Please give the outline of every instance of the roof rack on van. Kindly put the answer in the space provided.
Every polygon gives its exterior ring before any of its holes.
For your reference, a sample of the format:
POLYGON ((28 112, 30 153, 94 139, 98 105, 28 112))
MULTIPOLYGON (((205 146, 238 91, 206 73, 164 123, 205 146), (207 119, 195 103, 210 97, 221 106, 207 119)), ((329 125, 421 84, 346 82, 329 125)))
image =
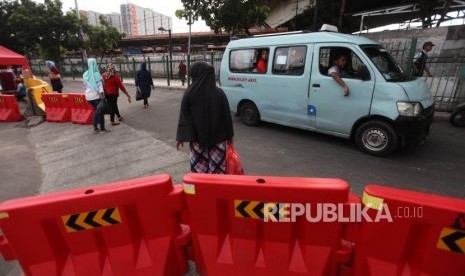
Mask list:
POLYGON ((265 34, 255 35, 252 37, 263 37, 274 36, 287 35, 296 34, 307 33, 310 31, 304 30, 303 31, 299 31, 283 32, 277 33, 265 34))

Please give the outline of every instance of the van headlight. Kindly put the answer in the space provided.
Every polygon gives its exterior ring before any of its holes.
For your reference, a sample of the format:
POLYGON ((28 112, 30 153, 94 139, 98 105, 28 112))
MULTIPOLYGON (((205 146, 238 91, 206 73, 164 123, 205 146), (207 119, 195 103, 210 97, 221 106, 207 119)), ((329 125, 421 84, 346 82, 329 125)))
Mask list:
POLYGON ((418 102, 397 102, 397 107, 399 114, 399 115, 403 116, 414 117, 419 116, 422 114, 423 110, 422 104, 418 102))

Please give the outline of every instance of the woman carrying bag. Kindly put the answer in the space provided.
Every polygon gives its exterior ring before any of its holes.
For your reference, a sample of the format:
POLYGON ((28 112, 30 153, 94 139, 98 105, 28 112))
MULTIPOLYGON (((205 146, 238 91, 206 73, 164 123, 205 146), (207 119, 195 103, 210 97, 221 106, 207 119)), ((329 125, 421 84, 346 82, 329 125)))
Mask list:
POLYGON ((232 139, 234 134, 232 120, 228 102, 225 94, 216 84, 214 68, 210 65, 204 62, 196 62, 189 69, 189 73, 192 80, 192 84, 185 92, 182 99, 176 141, 177 139, 176 147, 178 150, 183 146, 183 142, 190 142, 190 157, 191 171, 197 173, 226 174, 226 156, 227 144, 232 144, 232 139))
POLYGON ((135 84, 137 88, 136 96, 136 100, 144 100, 144 108, 147 109, 149 105, 148 103, 148 99, 151 95, 151 91, 154 90, 154 86, 151 74, 147 69, 147 66, 145 62, 142 62, 140 68, 140 69, 137 73, 136 77, 135 84))

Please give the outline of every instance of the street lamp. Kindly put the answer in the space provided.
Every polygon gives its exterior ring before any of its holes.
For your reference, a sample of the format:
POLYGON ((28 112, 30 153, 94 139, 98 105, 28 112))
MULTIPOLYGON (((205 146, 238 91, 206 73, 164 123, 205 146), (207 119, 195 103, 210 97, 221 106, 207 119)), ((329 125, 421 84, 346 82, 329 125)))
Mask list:
POLYGON ((159 27, 158 30, 164 32, 164 31, 168 31, 169 37, 169 49, 170 65, 170 69, 169 75, 170 73, 171 78, 173 78, 173 72, 172 67, 173 69, 172 62, 172 44, 171 33, 171 29, 166 30, 165 28, 161 27, 159 27))

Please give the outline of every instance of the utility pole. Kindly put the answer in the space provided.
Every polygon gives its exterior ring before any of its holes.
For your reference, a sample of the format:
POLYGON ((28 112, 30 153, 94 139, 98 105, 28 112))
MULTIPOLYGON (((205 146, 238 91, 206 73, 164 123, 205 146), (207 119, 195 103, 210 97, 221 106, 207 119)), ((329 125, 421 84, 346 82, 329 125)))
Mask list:
MULTIPOLYGON (((78 3, 77 0, 75 0, 75 7, 79 24, 80 34, 81 38, 84 44, 84 35, 81 22, 80 12, 78 7, 78 3)), ((85 48, 83 48, 82 51, 82 55, 85 62, 87 62, 87 54, 85 48)))

